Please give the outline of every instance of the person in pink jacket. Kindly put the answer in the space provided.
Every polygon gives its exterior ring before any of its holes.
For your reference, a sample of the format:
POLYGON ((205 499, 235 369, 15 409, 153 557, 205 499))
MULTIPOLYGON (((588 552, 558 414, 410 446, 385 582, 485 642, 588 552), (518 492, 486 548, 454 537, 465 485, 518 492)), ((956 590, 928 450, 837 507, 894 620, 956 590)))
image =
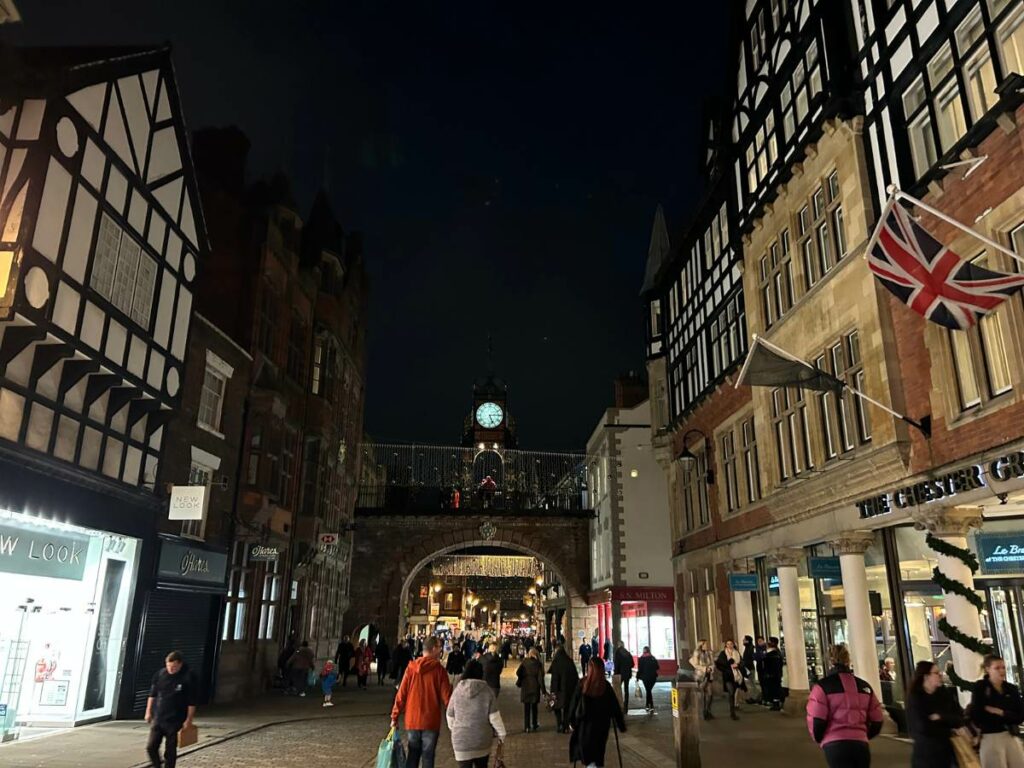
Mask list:
POLYGON ((849 649, 843 644, 838 644, 831 651, 832 671, 816 683, 810 694, 806 710, 808 728, 813 739, 822 747, 829 768, 868 768, 870 764, 869 740, 881 731, 883 716, 880 704, 869 684, 851 673, 849 649))

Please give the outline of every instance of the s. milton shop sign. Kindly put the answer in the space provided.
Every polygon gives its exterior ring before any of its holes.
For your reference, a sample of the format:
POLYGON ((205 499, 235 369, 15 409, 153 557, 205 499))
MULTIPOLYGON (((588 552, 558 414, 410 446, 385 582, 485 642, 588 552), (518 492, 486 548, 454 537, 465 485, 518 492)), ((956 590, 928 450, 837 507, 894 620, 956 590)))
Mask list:
POLYGON ((864 499, 855 503, 861 518, 871 518, 890 513, 894 510, 924 505, 956 496, 969 491, 986 487, 985 475, 1000 482, 1024 477, 1024 451, 1019 451, 996 458, 986 465, 974 465, 962 468, 883 494, 864 499))

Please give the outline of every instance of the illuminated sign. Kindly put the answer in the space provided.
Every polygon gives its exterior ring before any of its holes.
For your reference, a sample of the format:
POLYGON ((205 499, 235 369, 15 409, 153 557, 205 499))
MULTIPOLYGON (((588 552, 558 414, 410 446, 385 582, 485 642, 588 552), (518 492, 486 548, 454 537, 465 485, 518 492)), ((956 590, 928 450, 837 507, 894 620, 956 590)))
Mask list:
POLYGON ((0 572, 4 572, 78 580, 83 578, 89 546, 89 537, 75 532, 52 529, 44 526, 19 526, 5 523, 0 525, 0 572))
POLYGON ((978 557, 981 574, 994 574, 1017 573, 1024 571, 1024 536, 1020 533, 978 533, 975 536, 978 557))
MULTIPOLYGON (((865 519, 890 513, 895 509, 903 509, 930 503, 976 489, 986 487, 983 475, 983 467, 976 465, 957 470, 884 494, 856 502, 860 517, 865 519)), ((990 467, 991 474, 998 479, 1008 479, 1013 476, 1024 476, 1020 457, 1013 465, 1015 475, 1010 473, 1010 457, 1002 457, 993 461, 990 467), (1006 476, 1001 478, 996 470, 997 464, 1006 476)))

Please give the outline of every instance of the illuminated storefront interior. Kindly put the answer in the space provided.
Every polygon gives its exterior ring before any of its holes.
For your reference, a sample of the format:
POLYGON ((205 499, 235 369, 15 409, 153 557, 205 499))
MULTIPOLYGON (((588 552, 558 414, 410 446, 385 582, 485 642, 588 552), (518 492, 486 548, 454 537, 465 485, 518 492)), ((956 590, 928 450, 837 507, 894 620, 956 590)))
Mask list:
POLYGON ((67 726, 112 716, 117 698, 126 634, 137 575, 140 540, 0 510, 0 703, 5 714, 0 720, 0 734, 9 741, 21 726, 67 726))

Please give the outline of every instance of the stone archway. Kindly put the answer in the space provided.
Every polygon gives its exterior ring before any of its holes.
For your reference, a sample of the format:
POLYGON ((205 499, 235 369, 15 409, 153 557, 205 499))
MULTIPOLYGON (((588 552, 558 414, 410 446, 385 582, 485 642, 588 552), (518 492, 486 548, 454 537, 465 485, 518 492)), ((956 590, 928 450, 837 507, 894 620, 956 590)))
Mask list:
MULTIPOLYGON (((524 545, 493 539, 479 539, 479 540, 443 547, 423 559, 410 570, 402 586, 399 597, 398 636, 405 636, 407 627, 406 619, 410 588, 419 573, 436 558, 449 554, 454 554, 473 547, 501 547, 525 555, 531 556, 542 562, 556 577, 558 582, 565 587, 567 600, 570 606, 585 608, 585 595, 574 592, 557 566, 538 552, 524 545)), ((572 637, 572 612, 568 611, 566 637, 572 637)))
POLYGON ((372 623, 378 627, 388 642, 393 643, 402 629, 401 615, 402 603, 416 573, 436 557, 472 547, 501 547, 533 556, 544 562, 558 576, 567 596, 567 638, 575 627, 583 628, 587 611, 585 599, 590 580, 589 514, 502 516, 440 514, 425 516, 358 515, 353 553, 350 607, 343 622, 350 628, 372 623))

